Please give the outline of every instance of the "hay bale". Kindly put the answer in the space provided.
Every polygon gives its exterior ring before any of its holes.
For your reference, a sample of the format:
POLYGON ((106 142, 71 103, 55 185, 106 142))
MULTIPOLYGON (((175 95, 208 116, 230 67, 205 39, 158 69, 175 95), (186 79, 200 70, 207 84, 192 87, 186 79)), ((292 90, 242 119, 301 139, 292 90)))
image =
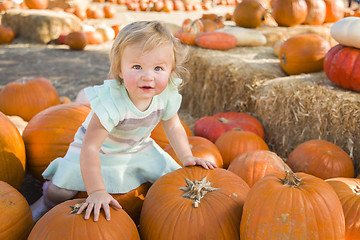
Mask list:
POLYGON ((266 131, 266 141, 271 149, 283 158, 287 158, 291 151, 299 144, 312 139, 321 139, 329 141, 337 145, 346 151, 353 160, 355 167, 357 173, 360 169, 360 147, 358 144, 360 141, 360 94, 352 91, 346 90, 335 85, 327 78, 324 72, 277 78, 257 84, 254 88, 248 110, 256 114, 263 124, 266 131))
POLYGON ((189 113, 195 117, 200 117, 226 111, 243 111, 246 107, 248 100, 251 87, 256 81, 281 77, 286 75, 281 69, 278 58, 274 55, 271 47, 239 47, 224 51, 211 50, 198 47, 190 47, 189 60, 187 67, 190 73, 189 79, 181 91, 183 98, 182 109, 186 109, 189 113))
POLYGON ((266 26, 262 26, 256 29, 257 30, 261 32, 266 37, 267 41, 265 45, 273 47, 275 43, 283 39, 286 39, 292 36, 308 33, 314 33, 319 35, 326 39, 330 44, 332 46, 336 45, 338 43, 331 37, 330 33, 330 29, 332 25, 333 24, 327 23, 319 26, 305 25, 299 25, 291 27, 284 27, 266 26))
POLYGON ((2 17, 2 23, 9 26, 14 30, 18 37, 26 40, 32 42, 43 43, 47 43, 52 40, 57 39, 60 34, 64 32, 76 31, 81 30, 82 26, 81 20, 74 15, 69 13, 63 12, 59 12, 48 10, 41 10, 31 9, 27 10, 17 9, 10 9, 5 12, 2 17))
POLYGON ((61 9, 73 8, 77 7, 84 8, 88 5, 88 1, 80 0, 49 0, 48 3, 48 7, 49 9, 54 8, 63 8, 61 9))

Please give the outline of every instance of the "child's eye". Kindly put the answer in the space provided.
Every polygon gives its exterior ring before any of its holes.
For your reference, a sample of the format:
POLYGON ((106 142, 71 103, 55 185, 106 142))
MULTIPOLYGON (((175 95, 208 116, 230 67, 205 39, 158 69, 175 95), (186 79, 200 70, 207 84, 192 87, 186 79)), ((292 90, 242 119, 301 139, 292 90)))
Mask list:
POLYGON ((157 66, 156 68, 155 66, 155 71, 159 71, 163 70, 163 68, 159 66, 157 66))
POLYGON ((137 70, 141 69, 141 66, 139 65, 135 65, 131 68, 137 69, 137 70))

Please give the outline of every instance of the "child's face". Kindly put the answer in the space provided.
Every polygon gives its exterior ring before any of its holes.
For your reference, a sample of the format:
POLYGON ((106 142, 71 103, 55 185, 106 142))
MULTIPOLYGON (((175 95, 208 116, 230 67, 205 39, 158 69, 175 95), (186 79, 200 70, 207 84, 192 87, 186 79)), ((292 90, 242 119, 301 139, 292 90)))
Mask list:
POLYGON ((152 97, 161 93, 166 87, 173 69, 174 57, 173 50, 171 45, 165 45, 149 51, 142 53, 142 49, 140 44, 132 44, 125 47, 121 61, 121 72, 119 75, 123 80, 130 98, 135 105, 142 105, 147 103, 150 104, 152 97))

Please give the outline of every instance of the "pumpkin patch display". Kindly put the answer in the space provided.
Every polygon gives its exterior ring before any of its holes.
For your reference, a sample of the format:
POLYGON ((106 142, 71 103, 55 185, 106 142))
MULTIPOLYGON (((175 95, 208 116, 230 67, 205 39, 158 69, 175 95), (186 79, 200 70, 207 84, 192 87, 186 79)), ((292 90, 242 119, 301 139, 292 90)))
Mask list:
POLYGON ((22 138, 18 130, 13 123, 9 120, 7 116, 0 112, 0 129, 1 127, 0 136, 0 181, 4 181, 12 186, 17 189, 20 189, 24 178, 26 162, 25 149, 24 143, 22 138))
POLYGON ((232 16, 233 20, 237 26, 247 28, 254 28, 258 27, 264 22, 265 18, 266 11, 265 9, 259 1, 255 0, 245 0, 247 1, 242 1, 236 4, 234 11, 232 16))
POLYGON ((349 47, 339 44, 330 49, 327 53, 324 60, 324 70, 327 76, 331 81, 340 86, 344 88, 349 89, 356 91, 360 91, 360 48, 349 47))
POLYGON ((226 112, 222 113, 218 113, 214 115, 210 116, 206 116, 199 119, 195 122, 194 131, 194 135, 204 137, 215 143, 218 138, 224 133, 231 130, 235 129, 252 132, 258 135, 263 139, 265 138, 264 129, 260 121, 255 117, 247 113, 231 112, 226 112))
POLYGON ((275 0, 272 5, 272 15, 275 20, 278 24, 280 26, 290 27, 301 24, 305 21, 308 13, 308 10, 307 5, 305 0, 278 0, 280 1, 275 0))
POLYGON ((346 46, 351 47, 360 48, 360 33, 358 30, 360 27, 360 18, 358 17, 348 17, 341 19, 333 24, 330 29, 331 36, 340 44, 346 46))
POLYGON ((233 48, 237 46, 237 40, 235 36, 224 32, 219 32, 213 31, 211 32, 205 32, 198 35, 195 40, 196 44, 200 47, 205 48, 217 50, 227 50, 233 48))
POLYGON ((360 226, 359 213, 358 209, 360 208, 360 179, 350 178, 343 178, 335 178, 327 179, 326 182, 330 184, 338 196, 342 205, 345 217, 345 239, 360 239, 360 226))
POLYGON ((33 220, 30 207, 27 201, 22 194, 10 185, 5 182, 0 181, 0 207, 1 211, 0 218, 1 225, 0 232, 0 239, 13 240, 26 240, 33 226, 33 220))
POLYGON ((323 70, 323 64, 325 56, 329 50, 330 46, 329 42, 319 35, 310 33, 311 34, 302 34, 291 37, 281 44, 279 52, 279 56, 280 64, 281 68, 289 75, 294 75, 304 73, 308 73, 317 72, 323 70))
POLYGON ((237 130, 231 130, 223 134, 216 140, 215 144, 218 148, 220 152, 223 159, 223 166, 226 170, 233 160, 238 156, 246 152, 254 150, 269 150, 268 146, 263 139, 253 132, 237 130))
POLYGON ((140 235, 142 240, 165 239, 179 240, 190 239, 215 239, 219 240, 238 239, 240 235, 239 231, 240 221, 243 205, 249 189, 248 185, 242 179, 231 172, 224 169, 218 168, 207 170, 198 165, 192 167, 180 168, 165 175, 156 180, 151 187, 146 195, 140 218, 140 225, 139 229, 140 235))
POLYGON ((270 173, 260 180, 250 189, 244 205, 240 228, 241 239, 263 240, 266 239, 322 239, 326 240, 345 239, 345 219, 340 200, 330 185, 321 179, 306 173, 294 173, 287 171, 285 172, 276 172, 270 173))
POLYGON ((81 240, 86 239, 90 240, 107 239, 123 239, 136 240, 140 239, 137 229, 135 224, 126 212, 122 209, 117 209, 115 210, 110 207, 111 221, 106 220, 102 210, 100 214, 98 222, 95 222, 89 219, 85 221, 84 217, 84 212, 80 215, 76 213, 85 199, 77 199, 75 200, 68 200, 54 207, 48 212, 36 223, 29 236, 28 240, 45 240, 66 239, 81 240))
POLYGON ((305 142, 297 146, 290 154, 287 159, 287 163, 291 169, 295 172, 304 172, 315 176, 323 179, 327 179, 337 177, 354 177, 354 168, 352 160, 348 154, 341 148, 334 144, 330 142, 318 139, 314 139, 305 142))
POLYGON ((23 132, 23 137, 25 145, 27 160, 27 165, 33 176, 41 181, 44 181, 41 174, 51 162, 53 160, 58 157, 63 157, 66 153, 70 143, 73 141, 75 133, 84 121, 90 110, 89 105, 78 103, 67 103, 65 104, 57 105, 49 108, 39 113, 32 119, 28 123, 23 132))
MULTIPOLYGON (((190 136, 188 138, 191 150, 194 157, 196 157, 204 159, 216 164, 216 166, 222 168, 223 164, 222 157, 218 149, 214 143, 207 139, 203 137, 195 136, 190 136)), ((178 159, 174 150, 170 144, 168 144, 164 149, 179 165, 183 166, 182 162, 178 159)))
POLYGON ((15 81, 11 82, 7 84, 1 89, 0 94, 0 111, 9 116, 15 115, 19 116, 25 120, 25 121, 29 121, 32 117, 41 111, 47 108, 61 103, 58 94, 56 90, 48 79, 41 77, 28 77, 15 81))

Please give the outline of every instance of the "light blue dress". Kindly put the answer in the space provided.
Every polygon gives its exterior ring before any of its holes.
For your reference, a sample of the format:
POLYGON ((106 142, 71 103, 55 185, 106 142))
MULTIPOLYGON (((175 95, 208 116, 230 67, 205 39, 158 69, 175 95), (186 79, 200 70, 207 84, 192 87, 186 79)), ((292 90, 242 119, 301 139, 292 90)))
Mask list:
MULTIPOLYGON (((152 183, 160 177, 165 174, 182 167, 176 161, 151 139, 150 135, 155 126, 162 120, 167 120, 174 116, 180 107, 182 98, 178 91, 178 89, 169 85, 161 94, 154 96, 150 105, 147 110, 143 111, 138 110, 129 98, 125 87, 114 80, 105 80, 103 85, 86 88, 85 91, 90 102, 92 109, 83 124, 77 131, 74 137, 74 141, 70 145, 66 155, 62 158, 58 158, 52 161, 42 175, 46 179, 51 180, 56 186, 67 189, 79 191, 86 191, 81 174, 79 160, 82 141, 89 122, 94 112, 99 118, 101 123, 110 134, 103 143, 99 154, 101 161, 101 170, 106 189, 110 193, 126 193, 136 188, 146 182, 152 183)), ((181 79, 175 79, 176 86, 181 83, 181 79)))

